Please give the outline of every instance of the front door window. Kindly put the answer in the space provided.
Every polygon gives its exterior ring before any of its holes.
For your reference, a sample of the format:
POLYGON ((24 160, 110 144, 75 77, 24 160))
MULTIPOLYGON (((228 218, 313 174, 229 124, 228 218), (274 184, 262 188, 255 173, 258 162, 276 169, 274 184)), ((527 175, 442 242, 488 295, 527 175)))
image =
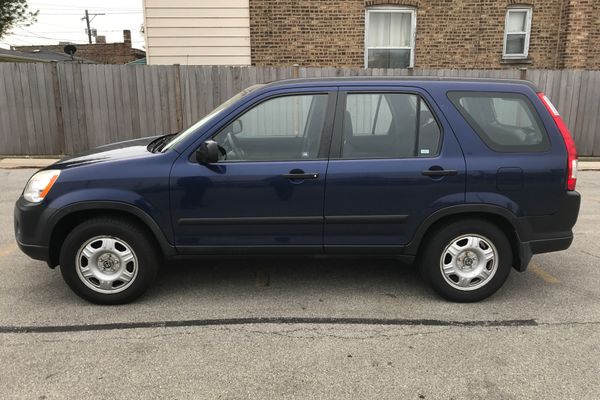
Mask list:
POLYGON ((318 158, 320 143, 325 119, 328 98, 328 94, 309 94, 278 97, 267 100, 261 103, 234 120, 213 138, 220 145, 223 156, 222 162, 258 161, 280 161, 313 160, 318 158))

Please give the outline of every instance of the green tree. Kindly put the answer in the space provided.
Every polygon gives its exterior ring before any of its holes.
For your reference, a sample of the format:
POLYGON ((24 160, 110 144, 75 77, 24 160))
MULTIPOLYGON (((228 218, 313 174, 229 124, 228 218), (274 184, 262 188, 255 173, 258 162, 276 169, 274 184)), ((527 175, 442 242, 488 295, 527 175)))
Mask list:
POLYGON ((20 24, 27 26, 35 22, 39 11, 30 11, 28 7, 27 0, 0 0, 0 38, 6 35, 13 28, 20 24))

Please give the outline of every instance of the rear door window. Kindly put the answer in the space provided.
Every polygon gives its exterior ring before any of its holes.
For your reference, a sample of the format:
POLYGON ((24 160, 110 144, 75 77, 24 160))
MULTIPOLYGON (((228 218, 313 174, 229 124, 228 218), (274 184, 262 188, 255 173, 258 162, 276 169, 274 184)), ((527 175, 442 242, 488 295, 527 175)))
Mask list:
POLYGON ((441 138, 441 131, 438 124, 426 103, 420 96, 410 93, 348 93, 346 97, 346 106, 343 127, 343 143, 341 157, 345 159, 430 157, 437 155, 441 138))
POLYGON ((448 97, 461 114, 478 135, 492 150, 500 152, 519 152, 546 151, 549 147, 548 137, 539 116, 526 96, 517 93, 481 92, 449 92, 448 97))

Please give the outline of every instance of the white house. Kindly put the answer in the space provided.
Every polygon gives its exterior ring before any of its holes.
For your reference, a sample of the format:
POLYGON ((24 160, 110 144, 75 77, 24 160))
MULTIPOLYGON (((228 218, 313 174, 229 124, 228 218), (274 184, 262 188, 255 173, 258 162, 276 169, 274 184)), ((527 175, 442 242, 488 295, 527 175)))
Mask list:
POLYGON ((249 0, 143 0, 147 64, 158 64, 235 65, 251 65, 250 30, 249 0))

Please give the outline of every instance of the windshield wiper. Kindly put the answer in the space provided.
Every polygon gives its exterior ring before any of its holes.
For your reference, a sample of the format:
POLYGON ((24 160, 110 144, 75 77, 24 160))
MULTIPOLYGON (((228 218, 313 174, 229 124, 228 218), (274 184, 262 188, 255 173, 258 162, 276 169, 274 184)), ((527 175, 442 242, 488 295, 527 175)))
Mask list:
POLYGON ((172 137, 176 135, 176 133, 172 134, 169 134, 162 136, 150 143, 148 150, 153 153, 157 152, 158 151, 164 147, 165 144, 169 142, 172 137))

